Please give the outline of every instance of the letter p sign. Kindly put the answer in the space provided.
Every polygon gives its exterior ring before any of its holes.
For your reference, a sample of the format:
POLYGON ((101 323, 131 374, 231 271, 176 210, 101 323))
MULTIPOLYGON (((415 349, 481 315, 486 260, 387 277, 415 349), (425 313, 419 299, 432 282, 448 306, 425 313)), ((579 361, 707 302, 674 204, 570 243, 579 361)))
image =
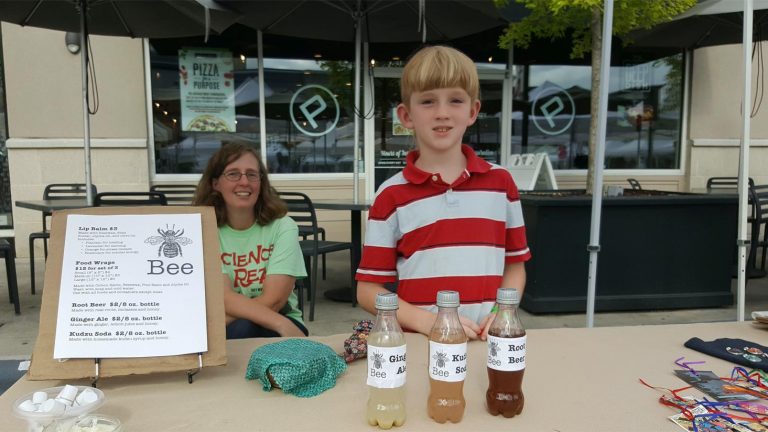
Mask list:
POLYGON ((336 98, 330 90, 325 87, 313 84, 302 87, 295 92, 291 99, 289 109, 292 122, 295 127, 304 134, 311 136, 321 136, 326 134, 334 129, 339 119, 340 111, 336 98), (299 95, 308 98, 300 103, 299 95), (323 122, 324 119, 328 121, 323 122))

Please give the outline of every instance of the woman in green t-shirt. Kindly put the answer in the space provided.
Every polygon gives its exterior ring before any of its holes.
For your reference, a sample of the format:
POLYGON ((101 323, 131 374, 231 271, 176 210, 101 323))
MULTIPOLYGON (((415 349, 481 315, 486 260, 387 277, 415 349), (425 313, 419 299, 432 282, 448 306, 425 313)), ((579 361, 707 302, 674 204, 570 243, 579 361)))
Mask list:
POLYGON ((254 148, 238 143, 225 144, 211 157, 198 185, 193 204, 215 207, 219 230, 221 270, 228 276, 228 285, 224 290, 224 301, 227 324, 227 338, 306 336, 308 332, 303 323, 294 289, 296 277, 307 277, 298 237, 298 227, 288 215, 286 205, 271 188, 264 165, 254 148))

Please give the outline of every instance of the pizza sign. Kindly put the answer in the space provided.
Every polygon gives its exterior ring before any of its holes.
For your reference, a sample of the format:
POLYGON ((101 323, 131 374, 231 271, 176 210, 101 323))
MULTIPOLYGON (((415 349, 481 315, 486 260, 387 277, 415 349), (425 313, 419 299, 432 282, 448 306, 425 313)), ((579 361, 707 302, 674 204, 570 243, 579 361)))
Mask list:
POLYGON ((179 82, 181 98, 182 131, 213 132, 235 132, 234 81, 232 54, 228 50, 197 48, 182 48, 179 52, 179 82))

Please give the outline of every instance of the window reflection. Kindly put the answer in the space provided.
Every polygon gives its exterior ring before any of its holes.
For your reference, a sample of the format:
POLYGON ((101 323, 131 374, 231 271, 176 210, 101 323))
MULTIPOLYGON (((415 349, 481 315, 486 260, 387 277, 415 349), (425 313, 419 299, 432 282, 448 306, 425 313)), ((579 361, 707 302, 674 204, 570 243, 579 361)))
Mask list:
POLYGON ((353 64, 346 61, 265 58, 265 72, 268 164, 270 172, 293 173, 328 173, 352 171, 354 126, 353 99, 353 64))
MULTIPOLYGON (((609 169, 673 169, 679 167, 680 144, 679 146, 683 71, 681 54, 644 63, 612 67, 609 90, 605 166, 609 169)), ((517 94, 514 103, 512 153, 547 153, 555 169, 587 169, 589 130, 591 119, 590 98, 591 80, 589 66, 529 66, 528 83, 525 94, 517 94)))
POLYGON ((151 72, 153 123, 155 147, 155 165, 157 174, 202 173, 210 157, 224 143, 230 141, 238 141, 247 143, 258 150, 260 146, 258 68, 256 60, 237 55, 233 62, 234 86, 235 132, 218 132, 186 131, 182 130, 179 61, 178 55, 164 55, 152 53, 151 58, 151 72))

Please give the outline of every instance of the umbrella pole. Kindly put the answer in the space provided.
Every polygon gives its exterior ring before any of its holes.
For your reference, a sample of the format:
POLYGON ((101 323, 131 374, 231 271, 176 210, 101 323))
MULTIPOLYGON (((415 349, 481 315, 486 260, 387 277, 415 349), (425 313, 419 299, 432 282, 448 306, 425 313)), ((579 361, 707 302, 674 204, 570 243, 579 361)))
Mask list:
POLYGON ((83 129, 84 145, 85 183, 86 191, 86 197, 88 206, 93 206, 93 196, 91 188, 92 181, 91 174, 90 131, 90 115, 88 103, 88 60, 89 52, 87 28, 86 24, 87 4, 87 0, 79 0, 80 14, 80 22, 81 70, 82 86, 84 131, 83 129))
POLYGON ((353 151, 353 202, 358 204, 359 196, 359 162, 360 156, 359 147, 360 125, 360 94, 361 44, 361 36, 362 14, 359 13, 359 4, 358 6, 358 13, 356 17, 355 46, 354 83, 354 105, 353 112, 354 116, 353 151))
POLYGON ((601 64, 598 109, 598 124, 595 163, 595 178, 593 184, 590 241, 588 246, 589 256, 588 290, 587 295, 587 321, 586 326, 590 328, 594 326, 594 318, 597 265, 600 246, 600 227, 602 196, 603 173, 607 120, 608 97, 610 78, 610 61, 612 44, 613 0, 604 0, 604 11, 602 31, 602 41, 601 64))
MULTIPOLYGON (((749 242, 746 237, 746 225, 748 205, 747 193, 749 173, 749 164, 751 108, 751 76, 752 66, 751 57, 753 22, 753 0, 744 0, 743 39, 742 45, 744 60, 744 79, 742 117, 742 137, 740 150, 738 188, 738 234, 737 238, 738 252, 737 304, 737 321, 744 321, 745 303, 745 289, 747 276, 746 271, 746 252, 749 242)), ((750 239, 754 241, 758 239, 750 239)))

